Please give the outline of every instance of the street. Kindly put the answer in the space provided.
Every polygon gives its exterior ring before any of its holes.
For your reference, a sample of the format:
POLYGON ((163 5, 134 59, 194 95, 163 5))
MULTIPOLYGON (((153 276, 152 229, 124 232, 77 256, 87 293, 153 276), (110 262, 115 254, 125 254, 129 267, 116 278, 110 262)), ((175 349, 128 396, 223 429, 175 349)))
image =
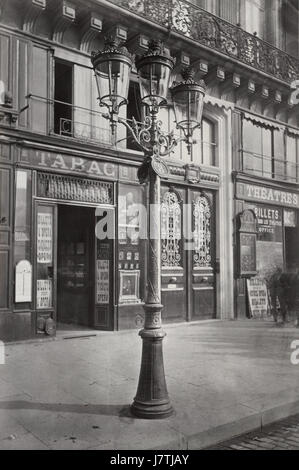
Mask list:
POLYGON ((129 407, 136 393, 141 357, 141 341, 136 331, 112 332, 82 331, 95 336, 75 337, 80 331, 70 331, 64 335, 60 333, 55 341, 12 344, 5 345, 6 364, 0 366, 0 449, 181 449, 203 449, 299 412, 299 365, 291 364, 291 343, 299 338, 299 331, 291 324, 282 328, 275 325, 273 321, 247 321, 212 321, 164 326, 167 333, 164 343, 165 372, 170 399, 175 413, 167 419, 149 420, 135 418, 130 414, 129 407))

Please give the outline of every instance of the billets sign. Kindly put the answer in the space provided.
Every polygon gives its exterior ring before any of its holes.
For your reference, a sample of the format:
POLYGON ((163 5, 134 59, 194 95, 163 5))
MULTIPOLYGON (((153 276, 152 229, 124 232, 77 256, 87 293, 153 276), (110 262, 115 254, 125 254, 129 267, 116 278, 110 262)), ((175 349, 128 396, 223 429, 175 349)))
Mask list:
POLYGON ((259 319, 263 319, 267 317, 269 313, 269 309, 268 294, 267 287, 265 282, 263 278, 258 277, 254 277, 250 279, 247 279, 247 287, 249 303, 250 311, 252 318, 259 319))

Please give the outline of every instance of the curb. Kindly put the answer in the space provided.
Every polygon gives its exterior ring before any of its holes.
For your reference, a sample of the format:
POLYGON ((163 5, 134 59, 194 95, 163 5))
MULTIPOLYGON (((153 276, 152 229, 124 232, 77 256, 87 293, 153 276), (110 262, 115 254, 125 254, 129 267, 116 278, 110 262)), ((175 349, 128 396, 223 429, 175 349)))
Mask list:
POLYGON ((210 447, 220 444, 220 443, 251 432, 260 431, 265 427, 292 416, 299 413, 299 400, 298 400, 276 406, 259 412, 255 412, 251 415, 236 421, 229 422, 219 426, 187 436, 186 434, 183 438, 179 438, 160 446, 151 448, 150 450, 205 450, 210 447))

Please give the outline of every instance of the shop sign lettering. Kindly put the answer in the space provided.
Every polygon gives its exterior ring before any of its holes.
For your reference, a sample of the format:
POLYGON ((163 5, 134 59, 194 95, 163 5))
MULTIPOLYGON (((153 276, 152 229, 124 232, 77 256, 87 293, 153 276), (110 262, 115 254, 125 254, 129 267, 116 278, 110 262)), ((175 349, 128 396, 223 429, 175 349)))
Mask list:
POLYGON ((242 198, 246 200, 250 200, 262 202, 266 202, 277 205, 293 207, 294 208, 299 208, 299 194, 271 188, 261 186, 238 182, 236 186, 236 193, 237 197, 242 198))
POLYGON ((21 149, 21 161, 37 166, 42 169, 51 169, 59 171, 60 170, 76 172, 86 174, 92 176, 113 177, 117 177, 117 166, 111 162, 106 162, 69 155, 30 149, 21 149))

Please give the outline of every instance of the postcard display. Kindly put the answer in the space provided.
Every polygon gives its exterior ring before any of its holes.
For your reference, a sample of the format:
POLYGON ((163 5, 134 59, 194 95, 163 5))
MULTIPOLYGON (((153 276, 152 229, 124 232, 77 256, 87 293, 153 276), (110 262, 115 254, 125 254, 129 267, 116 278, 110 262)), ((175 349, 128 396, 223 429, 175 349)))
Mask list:
POLYGON ((37 264, 36 299, 36 305, 37 309, 52 308, 52 285, 53 279, 51 275, 53 267, 53 215, 52 208, 48 207, 40 207, 37 216, 37 264))
POLYGON ((140 231, 140 195, 137 189, 131 186, 124 197, 119 201, 119 223, 118 227, 119 233, 118 259, 119 281, 119 303, 140 303, 140 257, 141 246, 139 229, 140 231))

